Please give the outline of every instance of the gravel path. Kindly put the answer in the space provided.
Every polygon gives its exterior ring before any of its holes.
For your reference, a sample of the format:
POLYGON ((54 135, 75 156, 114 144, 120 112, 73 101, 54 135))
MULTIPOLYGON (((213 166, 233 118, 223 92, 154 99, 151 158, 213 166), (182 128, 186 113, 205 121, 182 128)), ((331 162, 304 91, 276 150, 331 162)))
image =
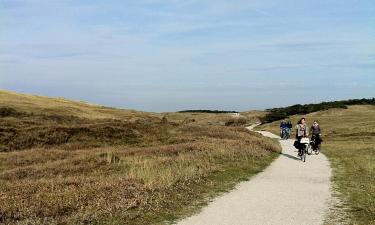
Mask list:
MULTIPOLYGON (((280 225, 301 225, 305 224, 314 225, 323 224, 331 200, 330 183, 331 170, 327 159, 323 154, 307 156, 305 164, 296 158, 297 153, 293 145, 293 140, 280 140, 282 148, 282 154, 264 171, 254 177, 249 181, 239 184, 236 189, 215 199, 198 214, 178 222, 178 225, 267 225, 275 224, 280 225)), ((260 132, 265 136, 275 138, 279 138, 268 132, 260 132)))

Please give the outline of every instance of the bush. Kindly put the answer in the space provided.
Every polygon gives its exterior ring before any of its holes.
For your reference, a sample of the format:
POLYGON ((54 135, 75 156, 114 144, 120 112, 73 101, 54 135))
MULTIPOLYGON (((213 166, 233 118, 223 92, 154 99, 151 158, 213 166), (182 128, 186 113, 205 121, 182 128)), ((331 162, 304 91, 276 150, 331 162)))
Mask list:
POLYGON ((245 117, 234 117, 232 118, 231 118, 227 121, 225 122, 225 126, 242 126, 246 124, 247 124, 248 121, 247 120, 245 117))
POLYGON ((12 116, 16 117, 21 115, 23 114, 19 112, 13 108, 7 107, 0 107, 0 117, 7 117, 12 116))

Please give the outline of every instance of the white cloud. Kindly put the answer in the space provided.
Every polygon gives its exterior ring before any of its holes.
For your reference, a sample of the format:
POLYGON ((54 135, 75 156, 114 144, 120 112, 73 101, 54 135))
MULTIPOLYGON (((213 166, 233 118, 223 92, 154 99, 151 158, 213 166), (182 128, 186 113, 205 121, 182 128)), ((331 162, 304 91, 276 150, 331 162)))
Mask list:
MULTIPOLYGON (((299 1, 292 5, 288 5, 283 1, 259 0, 251 1, 243 0, 227 1, 195 0, 83 1, 1 0, 0 29, 0 59, 2 84, 8 83, 7 87, 32 87, 41 91, 48 87, 56 92, 70 94, 67 87, 75 83, 78 87, 75 93, 83 95, 98 90, 104 95, 109 88, 133 101, 134 105, 128 107, 141 107, 141 103, 135 104, 137 98, 145 104, 151 104, 149 99, 144 99, 145 86, 155 96, 146 95, 155 101, 173 91, 175 98, 188 98, 189 90, 198 90, 203 97, 206 90, 211 96, 223 94, 235 95, 244 103, 249 95, 261 93, 265 102, 272 94, 270 89, 290 89, 299 82, 295 78, 314 77, 313 84, 323 88, 322 83, 335 81, 339 77, 345 82, 371 83, 368 78, 361 80, 357 77, 370 77, 374 67, 371 54, 375 51, 374 33, 370 28, 364 29, 363 21, 371 18, 366 14, 344 14, 351 4, 340 2, 340 17, 345 22, 339 22, 335 14, 330 13, 334 8, 315 11, 307 7, 316 4, 325 4, 322 0, 312 3, 308 1, 299 1), (132 92, 125 92, 125 88, 132 88, 132 92), (290 84, 283 83, 285 79, 290 79, 290 84), (257 92, 246 91, 255 88, 257 92)), ((221 99, 212 97, 217 105, 221 103, 221 99)), ((185 102, 194 102, 195 95, 185 102)), ((370 93, 369 88, 364 87, 364 92, 370 93)), ((110 102, 110 93, 105 97, 110 102)), ((329 3, 335 5, 335 0, 329 3)), ((208 103, 207 99, 201 101, 208 103)))

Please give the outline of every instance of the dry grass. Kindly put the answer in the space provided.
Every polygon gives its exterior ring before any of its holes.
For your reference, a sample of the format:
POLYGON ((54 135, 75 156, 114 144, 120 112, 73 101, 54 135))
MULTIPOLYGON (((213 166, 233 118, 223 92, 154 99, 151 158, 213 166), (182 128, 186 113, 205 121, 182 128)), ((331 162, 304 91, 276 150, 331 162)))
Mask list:
MULTIPOLYGON (((337 205, 332 214, 347 215, 349 221, 345 222, 351 224, 375 224, 375 131, 375 106, 349 106, 349 109, 334 109, 305 115, 310 124, 315 118, 320 121, 323 131, 323 139, 325 140, 323 144, 323 153, 327 155, 333 168, 334 175, 333 178, 335 188, 338 192, 343 204, 337 205)), ((265 125, 260 129, 266 129, 278 134, 278 122, 265 125)), ((296 122, 299 116, 293 116, 292 121, 296 122)), ((334 218, 335 223, 339 223, 340 219, 334 218)), ((334 223, 328 220, 327 224, 334 223)))
POLYGON ((238 182, 261 170, 272 161, 280 150, 276 142, 262 137, 243 128, 209 125, 209 118, 201 122, 199 117, 189 116, 190 119, 196 119, 197 123, 168 119, 161 119, 164 115, 141 113, 130 111, 105 108, 86 104, 33 96, 2 92, 0 96, 0 108, 8 107, 14 109, 11 114, 0 116, 0 133, 1 143, 0 164, 0 223, 11 224, 142 224, 161 223, 190 213, 206 203, 209 198, 231 188, 238 182), (66 109, 60 112, 59 107, 66 109))
POLYGON ((239 117, 231 113, 173 113, 163 113, 162 115, 170 121, 187 124, 204 125, 237 126, 243 126, 255 123, 260 122, 260 118, 265 115, 265 112, 259 111, 249 111, 245 112, 241 112, 239 117))
POLYGON ((158 115, 150 113, 146 113, 133 110, 127 110, 119 109, 97 105, 88 103, 69 100, 62 98, 51 98, 42 96, 23 94, 2 90, 0 90, 0 106, 7 106, 16 109, 17 111, 31 113, 39 115, 47 115, 70 116, 88 119, 121 119, 130 121, 142 118, 151 118, 158 115))

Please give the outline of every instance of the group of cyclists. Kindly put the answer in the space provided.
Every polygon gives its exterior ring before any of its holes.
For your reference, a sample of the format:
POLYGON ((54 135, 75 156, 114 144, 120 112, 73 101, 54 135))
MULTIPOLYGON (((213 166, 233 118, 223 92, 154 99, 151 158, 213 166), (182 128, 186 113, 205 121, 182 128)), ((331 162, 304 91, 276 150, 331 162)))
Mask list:
POLYGON ((291 131, 293 127, 292 123, 291 122, 291 121, 282 120, 280 124, 280 135, 281 139, 289 139, 291 135, 291 131))
MULTIPOLYGON (((306 122, 306 118, 301 118, 298 122, 296 126, 296 140, 294 144, 295 147, 299 150, 298 154, 299 156, 303 153, 301 152, 302 148, 301 140, 309 136, 309 130, 311 131, 311 143, 313 143, 313 149, 320 149, 320 146, 322 142, 321 133, 321 129, 320 125, 317 120, 314 121, 312 127, 311 125, 310 130, 306 122)), ((291 136, 292 124, 290 121, 282 120, 280 124, 280 137, 283 139, 287 139, 291 136)))

